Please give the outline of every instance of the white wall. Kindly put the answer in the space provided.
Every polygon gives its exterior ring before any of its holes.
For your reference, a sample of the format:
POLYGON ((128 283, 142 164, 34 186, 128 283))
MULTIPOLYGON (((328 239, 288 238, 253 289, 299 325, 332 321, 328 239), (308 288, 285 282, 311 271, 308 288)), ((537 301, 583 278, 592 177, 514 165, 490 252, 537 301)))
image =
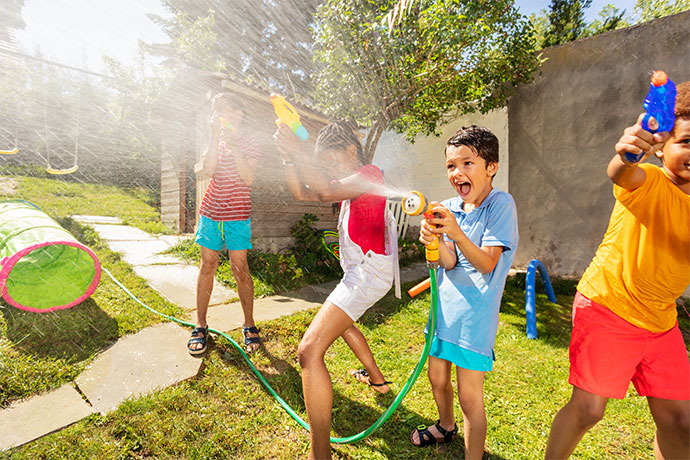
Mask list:
MULTIPOLYGON (((508 142, 508 116, 506 108, 501 108, 484 115, 479 113, 460 116, 442 127, 442 133, 439 137, 429 136, 419 136, 413 145, 402 136, 393 132, 385 132, 382 136, 372 162, 382 168, 388 186, 401 191, 418 190, 431 200, 440 201, 455 196, 456 193, 449 183, 446 174, 444 150, 447 141, 460 127, 475 124, 489 128, 499 139, 499 170, 494 179, 494 187, 508 192, 508 171, 509 167, 508 142)), ((419 225, 421 217, 411 217, 409 225, 419 225)))

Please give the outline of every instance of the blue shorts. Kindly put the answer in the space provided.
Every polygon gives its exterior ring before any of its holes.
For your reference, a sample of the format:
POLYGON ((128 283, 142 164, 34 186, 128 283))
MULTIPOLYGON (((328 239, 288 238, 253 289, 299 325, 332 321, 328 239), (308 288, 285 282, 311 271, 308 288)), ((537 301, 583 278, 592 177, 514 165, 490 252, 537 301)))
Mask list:
POLYGON ((199 222, 195 238, 195 242, 201 246, 216 251, 220 251, 226 248, 229 250, 243 250, 252 249, 251 238, 251 219, 239 221, 215 221, 205 216, 200 216, 199 222))
POLYGON ((492 358, 464 348, 453 343, 438 339, 438 337, 434 337, 431 344, 429 355, 441 359, 448 361, 461 368, 478 371, 492 371, 494 358, 492 358))

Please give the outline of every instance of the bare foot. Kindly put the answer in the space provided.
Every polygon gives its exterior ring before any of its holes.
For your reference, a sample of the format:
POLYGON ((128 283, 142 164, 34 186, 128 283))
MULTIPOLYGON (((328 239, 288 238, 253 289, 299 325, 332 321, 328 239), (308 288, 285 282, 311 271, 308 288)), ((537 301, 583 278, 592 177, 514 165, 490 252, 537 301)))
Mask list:
POLYGON ((392 382, 384 381, 381 383, 375 383, 371 382, 370 378, 366 370, 349 370, 348 372, 356 379, 361 382, 366 384, 372 388, 379 393, 384 394, 390 390, 388 384, 392 382))

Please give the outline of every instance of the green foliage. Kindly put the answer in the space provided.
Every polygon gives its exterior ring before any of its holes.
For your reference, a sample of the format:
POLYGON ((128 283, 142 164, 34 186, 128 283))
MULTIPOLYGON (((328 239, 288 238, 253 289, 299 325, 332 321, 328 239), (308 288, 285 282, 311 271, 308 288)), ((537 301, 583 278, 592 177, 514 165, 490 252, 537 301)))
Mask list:
POLYGON ((21 10, 23 9, 25 0, 3 0, 2 8, 0 8, 0 24, 7 27, 17 29, 24 29, 26 25, 21 16, 21 10))
POLYGON ((322 240, 322 232, 313 226, 320 219, 314 214, 306 213, 294 227, 290 231, 295 243, 289 250, 297 259, 301 268, 305 275, 314 280, 320 280, 337 276, 340 272, 340 267, 337 261, 327 250, 324 246, 322 240))
POLYGON ((77 163, 79 171, 60 177, 64 180, 129 186, 134 185, 157 187, 160 174, 159 140, 156 134, 156 126, 151 122, 150 115, 169 77, 164 70, 148 68, 141 52, 133 65, 127 66, 106 57, 107 76, 70 69, 44 59, 39 53, 24 60, 9 61, 0 56, 0 148, 7 149, 17 145, 19 154, 3 157, 2 165, 4 173, 31 175, 44 178, 46 168, 67 169, 77 163))
POLYGON ((565 43, 574 40, 588 37, 621 28, 689 10, 690 6, 690 0, 638 0, 635 5, 634 12, 627 12, 619 9, 612 4, 605 5, 599 13, 597 18, 588 24, 584 22, 584 11, 590 4, 592 0, 552 0, 549 12, 541 10, 539 14, 530 14, 530 21, 534 28, 536 42, 543 47, 565 43))
POLYGON ((312 56, 312 40, 309 25, 319 0, 237 0, 230 2, 219 0, 163 0, 163 5, 171 13, 172 19, 155 16, 151 18, 159 24, 170 38, 168 43, 146 45, 151 54, 174 59, 181 63, 204 70, 222 70, 232 76, 258 86, 280 92, 292 99, 308 100, 311 95, 311 77, 314 71, 312 56))
POLYGON ((389 127, 413 140, 419 134, 437 134, 439 126, 456 112, 465 113, 477 111, 485 112, 503 105, 515 85, 530 81, 540 62, 535 47, 531 25, 515 9, 512 1, 418 1, 398 25, 392 27, 383 19, 396 1, 328 0, 319 7, 314 28, 315 57, 319 67, 316 78, 318 106, 331 117, 350 119, 371 128, 365 146, 366 152, 371 158, 381 133, 389 127))
POLYGON ((587 37, 592 36, 625 27, 630 25, 627 19, 624 18, 626 11, 624 10, 620 10, 613 5, 608 4, 601 10, 597 18, 585 26, 582 36, 587 37))
POLYGON ((635 11, 639 16, 638 23, 644 22, 685 11, 690 10, 690 0, 637 0, 635 7, 635 11))
POLYGON ((544 38, 543 47, 553 46, 575 40, 581 36, 585 27, 584 12, 591 4, 591 0, 551 0, 549 18, 549 27, 544 38))

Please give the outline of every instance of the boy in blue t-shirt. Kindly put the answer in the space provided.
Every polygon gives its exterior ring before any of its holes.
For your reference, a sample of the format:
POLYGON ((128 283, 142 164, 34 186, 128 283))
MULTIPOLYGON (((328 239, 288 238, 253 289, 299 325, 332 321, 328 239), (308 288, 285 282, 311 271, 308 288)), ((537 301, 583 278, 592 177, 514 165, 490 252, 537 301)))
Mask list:
POLYGON ((434 426, 415 428, 410 437, 412 443, 419 447, 452 441, 458 435, 453 410, 453 389, 451 383, 451 368, 455 363, 458 383, 458 396, 464 420, 465 459, 482 459, 487 427, 483 398, 484 373, 493 368, 493 349, 498 323, 500 303, 507 275, 513 260, 518 240, 516 207, 513 199, 508 193, 492 188, 492 180, 498 169, 498 138, 489 130, 475 125, 460 129, 447 143, 445 150, 448 179, 459 195, 441 203, 431 203, 432 210, 437 216, 422 223, 419 240, 427 245, 438 235, 440 248, 439 295, 436 334, 432 342, 429 357, 428 375, 439 413, 439 420, 434 426))

